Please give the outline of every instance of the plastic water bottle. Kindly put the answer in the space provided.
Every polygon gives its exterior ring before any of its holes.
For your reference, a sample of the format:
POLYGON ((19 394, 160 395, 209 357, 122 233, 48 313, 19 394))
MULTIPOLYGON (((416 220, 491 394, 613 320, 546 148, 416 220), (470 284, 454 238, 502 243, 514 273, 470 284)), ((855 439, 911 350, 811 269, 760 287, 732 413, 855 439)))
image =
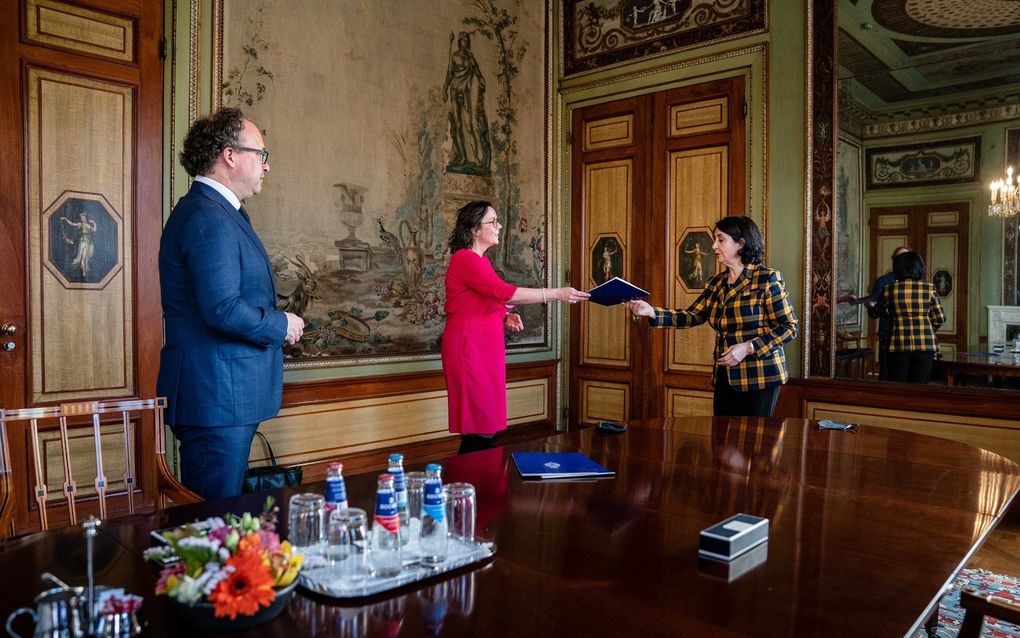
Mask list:
POLYGON ((396 498, 397 509, 400 522, 400 541, 402 545, 406 545, 410 537, 408 510, 408 503, 407 490, 403 465, 404 455, 399 453, 389 454, 388 474, 393 475, 396 498))
POLYGON ((344 478, 342 472, 344 466, 340 463, 333 463, 328 467, 326 477, 325 496, 326 508, 331 511, 348 508, 349 506, 344 478))
POLYGON ((376 576, 389 577, 398 575, 401 570, 401 548, 399 528, 399 518, 393 476, 389 474, 383 474, 378 477, 375 511, 372 528, 372 544, 370 555, 373 569, 376 576))
POLYGON ((446 559, 448 551, 448 527, 445 511, 445 497, 442 486, 441 473, 441 466, 435 463, 426 465, 426 475, 422 511, 420 536, 421 562, 426 565, 434 565, 442 562, 446 559))

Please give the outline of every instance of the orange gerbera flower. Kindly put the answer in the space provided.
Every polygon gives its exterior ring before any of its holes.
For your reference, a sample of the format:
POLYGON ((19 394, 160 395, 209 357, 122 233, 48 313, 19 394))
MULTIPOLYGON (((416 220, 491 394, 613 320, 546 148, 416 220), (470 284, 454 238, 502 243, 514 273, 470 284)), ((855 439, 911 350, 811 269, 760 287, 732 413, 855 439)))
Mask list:
POLYGON ((239 614, 247 616, 254 615, 261 606, 267 606, 274 600, 276 593, 272 586, 273 580, 268 567, 264 564, 261 555, 246 552, 233 555, 227 559, 226 564, 233 567, 234 571, 227 578, 220 582, 209 596, 210 601, 214 603, 214 617, 228 617, 233 621, 239 614))
POLYGON ((237 549, 237 553, 247 553, 252 552, 257 554, 261 554, 263 549, 261 539, 257 533, 253 533, 244 536, 239 539, 237 549))

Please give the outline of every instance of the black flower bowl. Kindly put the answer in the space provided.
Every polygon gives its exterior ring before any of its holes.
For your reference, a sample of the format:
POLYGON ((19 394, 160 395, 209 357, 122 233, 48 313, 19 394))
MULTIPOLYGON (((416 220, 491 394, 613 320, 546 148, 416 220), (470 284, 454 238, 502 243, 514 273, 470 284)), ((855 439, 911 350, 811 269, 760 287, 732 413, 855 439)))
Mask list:
POLYGON ((190 606, 171 598, 170 602, 176 616, 182 619, 188 624, 196 628, 213 632, 238 631, 259 625, 275 618, 282 612, 297 586, 297 579, 285 587, 276 589, 276 598, 266 607, 260 608, 253 616, 238 616, 233 620, 227 617, 215 617, 214 612, 214 604, 209 602, 200 602, 190 606))

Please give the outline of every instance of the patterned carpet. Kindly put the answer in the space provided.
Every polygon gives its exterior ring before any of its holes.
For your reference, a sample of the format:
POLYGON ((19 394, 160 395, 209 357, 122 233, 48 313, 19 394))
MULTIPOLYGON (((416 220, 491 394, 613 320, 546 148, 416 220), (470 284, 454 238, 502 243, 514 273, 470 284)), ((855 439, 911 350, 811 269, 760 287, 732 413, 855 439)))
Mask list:
MULTIPOLYGON (((964 611, 959 605, 960 589, 965 586, 971 586, 983 593, 994 593, 1020 606, 1020 582, 1015 578, 977 569, 964 569, 954 580, 949 590, 942 598, 939 615, 938 638, 955 638, 963 621, 964 611)), ((992 618, 986 617, 984 629, 981 634, 983 638, 1013 638, 1020 637, 1020 626, 1015 625, 992 618)), ((915 638, 926 638, 927 634, 923 630, 915 634, 915 638)))

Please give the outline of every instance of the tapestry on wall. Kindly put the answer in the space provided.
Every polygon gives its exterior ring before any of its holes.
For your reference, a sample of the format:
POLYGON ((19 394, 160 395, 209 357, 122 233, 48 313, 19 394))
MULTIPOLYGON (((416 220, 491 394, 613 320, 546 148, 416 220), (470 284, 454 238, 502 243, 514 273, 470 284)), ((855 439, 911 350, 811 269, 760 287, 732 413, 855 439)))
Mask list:
MULTIPOLYGON (((288 368, 438 357, 444 322, 444 277, 450 258, 448 241, 458 207, 472 200, 491 200, 502 223, 501 242, 486 253, 498 274, 513 285, 547 287, 547 90, 546 4, 513 0, 437 0, 426 5, 409 2, 323 3, 316 0, 223 0, 222 104, 240 107, 263 131, 272 165, 261 193, 246 206, 272 260, 282 308, 302 316, 307 324, 301 342, 285 349, 288 368)), ((548 348, 547 307, 537 304, 520 307, 526 330, 507 337, 510 349, 548 348)))
MULTIPOLYGON (((865 296, 870 294, 870 282, 863 281, 861 273, 862 263, 861 248, 862 244, 863 192, 861 176, 861 147, 850 139, 838 138, 836 189, 834 200, 836 211, 835 238, 836 242, 837 266, 836 280, 837 298, 847 295, 865 296)), ((862 311, 861 305, 839 303, 836 308, 836 324, 844 330, 856 330, 860 327, 862 311)))
POLYGON ((767 11, 766 0, 563 0, 564 75, 569 76, 665 53, 765 31, 767 11))

